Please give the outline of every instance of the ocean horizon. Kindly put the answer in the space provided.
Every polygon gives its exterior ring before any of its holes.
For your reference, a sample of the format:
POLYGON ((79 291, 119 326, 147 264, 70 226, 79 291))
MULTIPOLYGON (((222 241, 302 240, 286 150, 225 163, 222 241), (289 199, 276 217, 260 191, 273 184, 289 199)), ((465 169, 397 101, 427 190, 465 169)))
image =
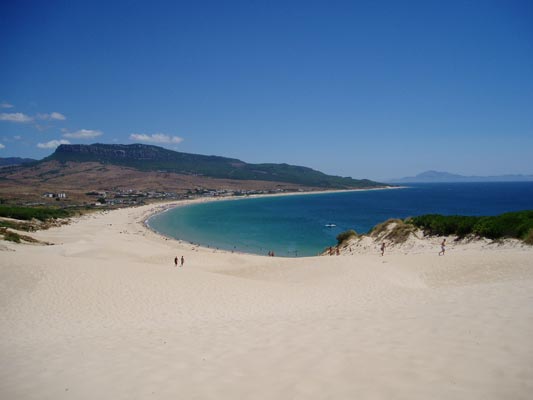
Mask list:
POLYGON ((238 199, 232 198, 224 200, 180 206, 153 216, 147 221, 150 228, 166 236, 216 249, 265 255, 272 250, 277 256, 290 257, 315 256, 327 247, 336 244, 336 235, 351 228, 360 233, 366 233, 376 225, 391 218, 404 218, 427 214, 487 216, 529 209, 533 209, 533 182, 515 182, 491 183, 459 183, 413 184, 392 190, 379 190, 296 194, 291 196, 271 196, 238 199))

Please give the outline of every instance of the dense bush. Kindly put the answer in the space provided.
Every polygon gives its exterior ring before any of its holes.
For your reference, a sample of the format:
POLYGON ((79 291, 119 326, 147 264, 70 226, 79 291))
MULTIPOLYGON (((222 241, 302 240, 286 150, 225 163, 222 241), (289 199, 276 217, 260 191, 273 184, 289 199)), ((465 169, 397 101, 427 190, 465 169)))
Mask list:
POLYGON ((337 241, 339 245, 341 244, 345 241, 352 237, 356 237, 357 235, 357 233, 353 230, 348 230, 346 231, 341 233, 336 236, 337 241))
POLYGON ((62 209, 46 207, 32 207, 12 206, 0 205, 0 217, 7 217, 15 219, 26 220, 30 220, 34 218, 43 221, 50 219, 62 218, 66 218, 70 216, 70 212, 62 209))
POLYGON ((529 240, 533 241, 533 210, 507 213, 497 216, 478 217, 466 216, 446 216, 433 214, 410 218, 407 222, 412 224, 424 230, 426 234, 443 236, 454 235, 461 237, 471 234, 492 239, 507 238, 515 238, 523 240, 527 242, 529 240))
POLYGON ((473 232, 473 228, 478 221, 480 217, 458 216, 446 216, 434 214, 430 214, 409 219, 407 222, 411 223, 416 226, 423 229, 426 233, 436 235, 448 235, 455 234, 459 236, 465 236, 473 232))

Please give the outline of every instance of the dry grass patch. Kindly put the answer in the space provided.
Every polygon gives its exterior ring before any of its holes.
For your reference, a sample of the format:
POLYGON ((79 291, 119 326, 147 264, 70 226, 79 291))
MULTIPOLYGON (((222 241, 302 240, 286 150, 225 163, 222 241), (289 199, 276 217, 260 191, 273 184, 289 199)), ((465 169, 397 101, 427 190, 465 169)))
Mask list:
POLYGON ((35 244, 51 244, 49 243, 40 241, 30 236, 21 234, 18 233, 7 229, 8 228, 2 227, 0 229, 0 235, 2 235, 4 240, 6 241, 10 241, 16 243, 21 243, 23 242, 35 244))
POLYGON ((416 235, 417 229, 414 225, 407 223, 399 219, 389 219, 383 223, 379 224, 371 230, 369 236, 380 241, 389 241, 396 244, 400 244, 406 242, 411 235, 416 235))

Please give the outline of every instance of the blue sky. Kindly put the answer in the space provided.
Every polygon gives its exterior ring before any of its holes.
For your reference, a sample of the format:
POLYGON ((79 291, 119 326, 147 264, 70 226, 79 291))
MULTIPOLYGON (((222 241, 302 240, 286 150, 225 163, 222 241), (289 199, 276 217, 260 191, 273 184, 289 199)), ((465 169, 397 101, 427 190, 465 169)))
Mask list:
POLYGON ((42 158, 53 152, 58 143, 151 143, 180 151, 234 157, 249 162, 283 162, 311 167, 332 174, 361 178, 382 179, 412 175, 431 169, 471 175, 533 174, 533 2, 527 1, 307 1, 177 1, 171 2, 67 1, 3 2, 0 17, 0 157, 16 156, 42 158))

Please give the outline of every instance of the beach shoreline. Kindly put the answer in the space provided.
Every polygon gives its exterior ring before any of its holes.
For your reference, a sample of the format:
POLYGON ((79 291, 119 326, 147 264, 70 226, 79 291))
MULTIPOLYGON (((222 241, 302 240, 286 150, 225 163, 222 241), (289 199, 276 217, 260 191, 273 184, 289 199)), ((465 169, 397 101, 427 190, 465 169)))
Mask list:
MULTIPOLYGON (((293 196, 300 196, 323 195, 338 193, 360 192, 386 190, 406 189, 409 186, 392 186, 390 187, 362 189, 338 190, 327 190, 321 191, 299 192, 279 193, 271 194, 258 194, 243 196, 206 197, 198 197, 198 198, 158 203, 162 206, 156 209, 148 215, 142 222, 145 228, 150 230, 156 234, 168 239, 187 242, 193 244, 185 238, 177 239, 159 232, 150 225, 149 220, 154 217, 179 207, 186 207, 192 205, 212 202, 231 201, 262 198, 269 198, 293 196)), ((264 255, 259 253, 251 253, 221 248, 217 250, 233 253, 234 252, 248 254, 264 255)), ((211 245, 198 244, 201 248, 212 249, 211 245)), ((318 255, 324 249, 316 251, 318 255)))
POLYGON ((414 254, 391 253, 325 257, 285 258, 223 252, 182 243, 149 231, 142 222, 163 205, 151 205, 100 212, 74 219, 71 224, 32 233, 36 238, 55 245, 5 244, 0 253, 0 356, 5 364, 0 373, 0 396, 6 399, 129 399, 133 398, 266 399, 380 398, 441 399, 458 398, 481 399, 527 399, 533 389, 533 350, 529 344, 533 323, 533 279, 532 250, 517 249, 488 250, 472 247, 440 257, 432 250, 414 254), (184 256, 184 267, 174 266, 174 258, 184 256))
MULTIPOLYGON (((397 241, 374 237, 368 233, 362 235, 358 235, 358 239, 353 243, 344 243, 339 249, 341 255, 379 254, 382 243, 387 241, 387 253, 410 254, 439 252, 442 240, 446 238, 448 242, 448 249, 456 251, 481 250, 487 251, 492 250, 502 251, 508 249, 526 251, 532 247, 517 239, 503 239, 493 240, 472 236, 468 236, 464 238, 451 235, 445 237, 435 236, 426 236, 422 230, 418 229, 408 240, 397 241)), ((186 235, 176 238, 159 231, 149 223, 152 218, 173 209, 204 203, 250 200, 259 198, 282 197, 297 195, 305 196, 312 195, 325 195, 333 193, 349 193, 354 191, 325 191, 319 192, 278 194, 274 195, 258 195, 242 197, 204 197, 176 202, 165 203, 146 216, 143 222, 146 228, 163 237, 173 240, 187 242, 201 247, 207 250, 215 249, 232 253, 252 254, 266 256, 269 245, 265 242, 262 246, 257 245, 252 251, 246 243, 243 247, 238 239, 232 243, 219 245, 216 241, 202 240, 194 240, 186 235)), ((336 239, 332 238, 331 242, 324 244, 311 254, 299 255, 295 257, 313 257, 317 255, 325 255, 326 250, 337 247, 336 239)), ((277 251, 276 256, 294 258, 292 254, 287 255, 282 251, 277 251)), ((396 187, 390 189, 404 189, 409 187, 396 187)), ((385 223, 385 221, 379 221, 375 226, 385 223)))

